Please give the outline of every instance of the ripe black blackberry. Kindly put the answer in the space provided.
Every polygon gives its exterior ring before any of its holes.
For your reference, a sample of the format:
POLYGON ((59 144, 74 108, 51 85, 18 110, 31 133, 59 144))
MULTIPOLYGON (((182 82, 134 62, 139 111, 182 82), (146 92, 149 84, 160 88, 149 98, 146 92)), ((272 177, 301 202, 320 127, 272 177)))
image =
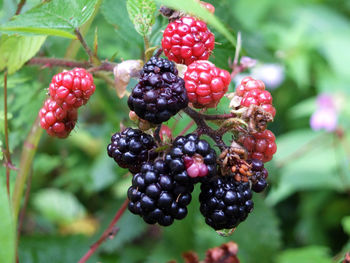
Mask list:
POLYGON ((141 118, 155 124, 159 124, 168 120, 188 105, 188 99, 184 81, 183 79, 177 76, 177 70, 169 66, 171 62, 167 61, 167 63, 159 62, 161 67, 154 66, 153 64, 147 66, 138 84, 134 88, 128 100, 128 106, 133 111, 141 118), (146 72, 150 72, 147 75, 146 72))
POLYGON ((128 190, 128 197, 130 201, 128 207, 131 212, 141 216, 147 224, 153 224, 157 223, 163 226, 168 226, 173 223, 174 219, 181 220, 187 215, 187 206, 190 202, 192 197, 191 193, 193 190, 193 184, 189 183, 183 183, 176 180, 171 173, 170 169, 163 160, 158 160, 153 163, 149 162, 142 165, 141 171, 133 176, 132 185, 128 190))
POLYGON ((200 210, 207 224, 216 230, 229 229, 233 228, 246 219, 248 215, 252 210, 254 205, 252 199, 252 193, 250 189, 249 183, 237 183, 234 178, 230 176, 217 176, 204 183, 201 186, 201 192, 199 197, 200 205, 200 210))
POLYGON ((268 177, 268 172, 266 168, 264 168, 264 164, 261 160, 255 159, 250 159, 252 160, 248 160, 248 162, 251 166, 252 174, 253 172, 252 179, 252 190, 258 193, 262 192, 267 186, 266 178, 268 177))
POLYGON ((199 137, 195 134, 190 134, 186 136, 181 136, 177 137, 173 143, 172 147, 165 159, 171 170, 174 174, 174 178, 180 181, 185 181, 191 179, 194 183, 212 177, 216 175, 217 168, 216 161, 216 152, 212 149, 207 141, 199 139, 199 137))
POLYGON ((142 163, 155 159, 158 155, 152 150, 157 147, 153 137, 137 129, 128 128, 121 132, 115 133, 111 138, 111 143, 107 146, 108 155, 115 160, 120 167, 124 168, 128 168, 132 173, 136 173, 140 170, 142 163))
POLYGON ((159 73, 170 72, 176 75, 178 74, 178 72, 174 63, 166 59, 153 56, 150 59, 144 66, 141 73, 142 76, 146 74, 153 73, 157 74, 159 73))

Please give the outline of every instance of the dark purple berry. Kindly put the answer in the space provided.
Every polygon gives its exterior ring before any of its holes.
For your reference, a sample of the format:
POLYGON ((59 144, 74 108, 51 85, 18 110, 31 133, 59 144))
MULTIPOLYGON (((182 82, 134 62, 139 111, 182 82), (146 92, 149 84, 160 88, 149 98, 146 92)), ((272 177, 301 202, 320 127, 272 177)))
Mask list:
POLYGON ((158 156, 153 150, 157 147, 155 142, 152 136, 148 135, 137 129, 128 128, 122 132, 116 133, 111 137, 111 143, 107 146, 108 155, 116 161, 119 166, 123 168, 127 168, 133 173, 137 173, 140 169, 141 165, 149 160, 153 160, 158 156))
POLYGON ((244 221, 252 210, 254 205, 252 199, 251 201, 252 196, 249 183, 236 182, 234 178, 229 176, 216 176, 205 182, 201 186, 201 192, 199 197, 200 203, 200 210, 205 219, 206 223, 216 230, 236 228, 240 222, 244 221))

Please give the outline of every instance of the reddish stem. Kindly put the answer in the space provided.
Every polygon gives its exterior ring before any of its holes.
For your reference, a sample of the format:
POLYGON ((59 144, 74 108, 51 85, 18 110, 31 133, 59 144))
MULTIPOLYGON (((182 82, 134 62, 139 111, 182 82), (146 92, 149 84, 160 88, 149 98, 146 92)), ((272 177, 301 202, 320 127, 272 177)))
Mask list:
POLYGON ((72 60, 60 59, 56 58, 40 57, 34 57, 27 62, 28 65, 42 65, 48 67, 56 67, 54 66, 63 67, 67 67, 72 68, 76 67, 83 68, 87 68, 91 67, 91 64, 90 63, 85 61, 83 62, 76 61, 72 60))
POLYGON ((88 252, 80 259, 78 263, 85 263, 94 253, 105 240, 109 237, 110 237, 110 234, 113 233, 113 229, 115 225, 119 220, 125 211, 128 205, 129 201, 127 198, 117 212, 115 216, 111 222, 108 227, 103 233, 96 243, 93 244, 90 248, 88 252))
POLYGON ((193 120, 181 131, 182 132, 178 135, 180 136, 184 135, 195 123, 193 120))
POLYGON ((15 15, 19 15, 20 14, 23 7, 26 2, 26 0, 21 0, 18 5, 17 8, 16 13, 15 11, 15 15))

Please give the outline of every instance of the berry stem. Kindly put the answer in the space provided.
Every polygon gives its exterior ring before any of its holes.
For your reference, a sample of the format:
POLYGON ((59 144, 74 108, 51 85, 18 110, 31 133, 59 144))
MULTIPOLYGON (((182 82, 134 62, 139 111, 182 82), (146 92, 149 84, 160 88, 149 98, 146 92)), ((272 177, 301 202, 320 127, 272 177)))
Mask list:
POLYGON ((22 0, 18 3, 17 8, 15 14, 15 15, 19 15, 20 14, 22 9, 26 2, 26 0, 22 0))
POLYGON ((11 158, 9 146, 8 133, 8 123, 7 108, 8 110, 7 103, 7 78, 8 74, 7 69, 4 73, 4 127, 5 143, 6 149, 4 152, 5 159, 6 175, 6 185, 8 197, 10 197, 10 176, 11 158))
POLYGON ((74 31, 78 39, 82 45, 84 49, 88 55, 89 57, 89 61, 90 63, 94 63, 98 64, 100 63, 98 58, 95 56, 94 55, 92 51, 85 40, 80 31, 78 28, 74 28, 76 29, 74 31))
POLYGON ((157 126, 154 132, 154 137, 158 143, 161 143, 160 132, 161 128, 161 124, 157 126))
POLYGON ((125 211, 128 205, 129 201, 127 198, 123 203, 122 205, 116 213, 113 219, 106 230, 102 233, 101 237, 93 244, 84 256, 80 259, 78 263, 85 263, 94 253, 105 240, 109 237, 113 237, 115 236, 117 232, 115 230, 115 225, 119 220, 125 211))
POLYGON ((183 110, 188 116, 192 118, 197 125, 197 131, 199 135, 204 134, 205 134, 212 138, 217 144, 217 145, 220 149, 224 149, 226 146, 222 139, 222 135, 208 126, 202 114, 188 107, 183 110))
POLYGON ((163 48, 159 48, 157 52, 156 52, 154 56, 158 58, 162 53, 163 52, 163 48))

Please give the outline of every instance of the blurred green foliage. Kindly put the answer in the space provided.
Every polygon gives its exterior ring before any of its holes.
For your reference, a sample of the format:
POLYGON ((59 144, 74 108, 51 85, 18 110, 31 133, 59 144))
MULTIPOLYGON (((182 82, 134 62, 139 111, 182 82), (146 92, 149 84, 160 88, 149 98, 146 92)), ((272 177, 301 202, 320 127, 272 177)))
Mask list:
MULTIPOLYGON (((270 187, 264 195, 255 197, 255 211, 237 229, 231 237, 223 238, 207 226, 199 212, 198 186, 194 193, 187 218, 167 228, 146 225, 141 219, 127 211, 118 226, 120 230, 115 238, 105 242, 89 262, 158 262, 162 263, 174 259, 181 261, 181 253, 192 250, 203 256, 207 249, 232 240, 238 243, 241 263, 339 262, 345 251, 350 249, 350 163, 350 108, 347 102, 350 98, 350 51, 350 2, 337 0, 221 0, 211 2, 216 8, 215 14, 234 36, 239 30, 242 34, 243 54, 264 63, 277 63, 284 67, 284 82, 272 92, 277 112, 275 122, 269 127, 277 136, 278 150, 272 162, 268 164, 270 187), (335 95, 338 108, 338 133, 315 132, 310 129, 309 120, 316 107, 316 96, 322 93, 335 95)), ((77 262, 107 226, 124 199, 131 179, 126 170, 120 168, 108 157, 105 150, 112 133, 120 130, 120 125, 131 126, 126 99, 119 99, 115 91, 102 80, 96 79, 96 92, 87 105, 79 110, 79 122, 71 136, 65 140, 54 139, 44 135, 41 139, 33 165, 30 197, 23 223, 19 251, 20 262, 77 262)), ((49 82, 58 69, 25 66, 18 72, 9 76, 8 91, 10 146, 14 165, 18 166, 22 146, 45 96, 49 82)), ((98 56, 102 59, 114 58, 114 62, 142 58, 144 44, 128 15, 125 0, 104 0, 86 36, 87 42, 92 46, 96 28, 98 35, 98 56)), ((72 28, 86 22, 87 17, 78 19, 67 28, 63 25, 48 26, 47 38, 39 52, 41 56, 64 57, 71 39, 57 37, 72 33, 72 28)), ((231 43, 213 27, 217 44, 211 59, 219 67, 229 69, 228 58, 233 59, 235 50, 231 43)), ((0 260, 11 247, 11 237, 3 236, 3 229, 12 227, 5 196, 2 192, 0 211, 0 260)), ((29 26, 19 19, 8 22, 16 10, 16 1, 0 0, 0 21, 4 26, 29 26)), ((150 37, 150 46, 159 46, 167 20, 157 13, 150 37)), ((0 148, 4 147, 3 74, 0 73, 0 148)), ((178 116, 167 123, 170 127, 177 123, 174 134, 178 134, 191 120, 186 116, 178 116)), ((5 168, 0 167, 0 192, 5 190, 5 168)), ((224 98, 217 111, 224 113, 229 101, 224 98)), ((31 0, 24 7, 24 12, 41 2, 31 0)), ((81 48, 76 59, 87 60, 86 55, 81 48)), ((15 184, 16 172, 11 172, 11 186, 15 184)), ((40 26, 40 20, 32 20, 34 26, 40 26)), ((78 11, 70 10, 71 15, 79 16, 78 11)), ((2 31, 1 41, 9 37, 2 31)), ((61 1, 69 8, 70 1, 61 1)), ((87 11, 92 12, 93 0, 87 11)), ((66 12, 61 6, 57 12, 66 12)), ((132 80, 129 90, 136 84, 132 80)), ((235 83, 229 89, 234 91, 235 83)), ((3 51, 0 58, 6 57, 3 51)), ((57 22, 53 17, 51 23, 57 22)))

